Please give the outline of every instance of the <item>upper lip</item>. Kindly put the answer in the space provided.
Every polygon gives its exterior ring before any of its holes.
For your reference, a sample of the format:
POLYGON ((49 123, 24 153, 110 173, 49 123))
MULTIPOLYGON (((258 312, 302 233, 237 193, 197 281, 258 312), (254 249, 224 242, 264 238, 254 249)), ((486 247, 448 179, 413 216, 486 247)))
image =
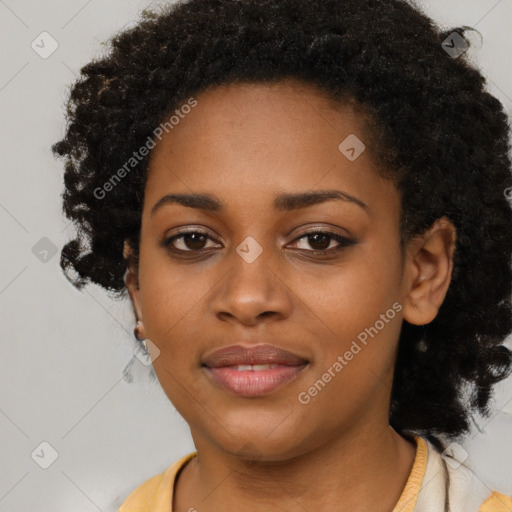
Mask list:
POLYGON ((262 344, 250 347, 239 344, 229 346, 216 350, 205 357, 202 362, 205 366, 212 367, 230 366, 244 364, 274 364, 301 365, 307 363, 307 360, 291 352, 275 346, 267 344, 262 344))

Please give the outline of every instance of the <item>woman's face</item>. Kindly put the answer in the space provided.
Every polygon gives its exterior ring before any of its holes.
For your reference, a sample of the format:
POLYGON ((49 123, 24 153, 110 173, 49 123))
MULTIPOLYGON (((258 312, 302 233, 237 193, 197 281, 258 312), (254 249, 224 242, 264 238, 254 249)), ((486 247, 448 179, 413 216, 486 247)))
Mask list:
POLYGON ((355 143, 354 135, 366 144, 359 119, 348 107, 335 109, 317 90, 290 81, 272 85, 233 85, 214 88, 195 97, 197 103, 162 139, 152 151, 144 202, 138 275, 140 290, 131 289, 144 334, 161 351, 152 364, 165 393, 190 426, 197 447, 207 444, 230 454, 246 453, 277 461, 302 454, 338 436, 387 424, 393 367, 409 283, 399 244, 400 196, 393 184, 377 176, 368 153, 355 143), (270 369, 225 368, 219 371, 205 365, 215 350, 234 345, 253 347, 266 343, 297 355, 296 366, 280 364, 270 369), (161 201, 164 195, 208 195, 208 200, 161 201), (304 199, 302 195, 335 190, 336 198, 304 199), (335 240, 334 235, 352 241, 348 244, 335 240), (224 375, 227 387, 214 377, 224 375), (183 230, 197 234, 183 236, 183 230))

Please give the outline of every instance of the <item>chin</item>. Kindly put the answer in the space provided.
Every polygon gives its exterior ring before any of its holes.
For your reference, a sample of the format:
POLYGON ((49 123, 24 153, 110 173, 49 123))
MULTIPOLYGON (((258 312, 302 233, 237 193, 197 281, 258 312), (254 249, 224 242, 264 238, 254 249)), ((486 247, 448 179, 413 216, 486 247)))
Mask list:
POLYGON ((254 424, 239 424, 238 435, 229 435, 226 431, 221 440, 217 438, 217 445, 224 451, 242 460, 257 462, 258 461, 283 461, 297 456, 302 453, 299 446, 301 444, 298 435, 297 429, 277 429, 272 432, 272 428, 267 427, 258 429, 254 424))

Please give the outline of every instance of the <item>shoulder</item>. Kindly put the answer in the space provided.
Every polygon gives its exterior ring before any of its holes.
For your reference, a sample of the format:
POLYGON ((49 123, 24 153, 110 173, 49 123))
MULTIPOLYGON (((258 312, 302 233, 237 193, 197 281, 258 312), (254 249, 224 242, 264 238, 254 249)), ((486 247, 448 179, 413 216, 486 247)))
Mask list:
POLYGON ((118 509, 118 512, 146 512, 149 510, 156 512, 169 512, 172 501, 172 496, 175 480, 178 473, 190 459, 196 456, 198 452, 192 452, 182 457, 173 463, 163 472, 152 477, 144 482, 131 492, 123 503, 118 509))
POLYGON ((512 497, 503 494, 496 491, 493 491, 490 496, 480 507, 478 512, 512 512, 512 497))
MULTIPOLYGON (((512 497, 491 489, 476 475, 470 467, 465 464, 457 449, 447 449, 443 455, 429 442, 424 439, 427 446, 428 458, 427 466, 421 489, 418 498, 416 512, 435 510, 444 511, 446 485, 449 484, 449 500, 451 512, 512 512, 512 497), (426 492, 422 492, 425 487, 426 492)), ((455 442, 453 448, 461 448, 455 442)))

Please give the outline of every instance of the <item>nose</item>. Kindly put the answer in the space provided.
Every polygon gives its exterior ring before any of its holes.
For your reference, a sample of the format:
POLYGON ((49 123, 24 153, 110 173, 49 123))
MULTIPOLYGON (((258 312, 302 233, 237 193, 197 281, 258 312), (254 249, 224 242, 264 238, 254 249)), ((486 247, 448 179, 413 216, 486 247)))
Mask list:
POLYGON ((290 316, 293 306, 291 290, 283 278, 275 259, 272 260, 269 250, 265 250, 254 260, 246 259, 243 252, 234 252, 230 257, 230 267, 221 282, 216 288, 211 303, 212 312, 220 319, 224 321, 235 321, 248 326, 253 326, 267 318, 284 319, 290 316))

